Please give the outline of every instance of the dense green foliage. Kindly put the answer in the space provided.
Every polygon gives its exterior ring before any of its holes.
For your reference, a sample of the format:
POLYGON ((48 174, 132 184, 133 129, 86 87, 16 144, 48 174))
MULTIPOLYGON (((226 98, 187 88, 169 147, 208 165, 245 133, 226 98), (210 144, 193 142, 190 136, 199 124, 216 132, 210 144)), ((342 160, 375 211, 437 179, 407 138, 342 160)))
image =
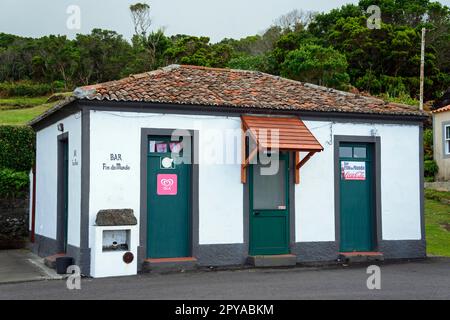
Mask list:
POLYGON ((427 160, 433 160, 433 130, 431 129, 425 129, 423 133, 424 151, 424 159, 427 160))
POLYGON ((14 198, 22 196, 27 192, 29 183, 29 178, 27 172, 23 172, 17 171, 10 169, 0 169, 0 198, 14 198))
POLYGON ((65 37, 52 35, 35 39, 0 33, 0 82, 8 83, 0 86, 0 93, 7 96, 15 94, 36 95, 46 88, 28 88, 7 84, 18 81, 30 81, 34 83, 43 83, 54 92, 57 88, 72 89, 76 86, 118 79, 133 73, 148 71, 173 63, 257 70, 291 78, 348 90, 352 87, 391 99, 414 103, 419 91, 420 31, 422 27, 427 27, 426 74, 425 92, 427 100, 439 98, 450 85, 450 8, 429 0, 360 0, 357 5, 350 4, 326 13, 300 16, 298 10, 283 17, 261 34, 249 36, 241 39, 224 39, 218 43, 211 43, 209 38, 186 35, 166 36, 163 30, 151 31, 150 6, 139 3, 130 7, 135 27, 135 35, 130 43, 114 31, 95 29, 88 35, 78 35, 72 41, 65 37), (371 5, 377 5, 381 8, 382 18, 381 28, 372 30, 367 27, 368 14, 366 10, 371 5))
POLYGON ((24 171, 28 172, 31 168, 34 161, 35 147, 35 133, 30 127, 22 126, 0 126, 0 169, 8 168, 18 171, 24 171))
POLYGON ((439 169, 437 163, 433 160, 425 160, 424 163, 424 173, 425 177, 428 177, 433 178, 437 173, 439 169))
POLYGON ((348 64, 345 56, 332 48, 327 48, 317 45, 306 45, 298 49, 289 52, 281 66, 281 75, 288 78, 305 82, 314 83, 325 86, 345 89, 349 82, 349 77, 346 72, 348 64))
POLYGON ((45 83, 33 83, 29 81, 21 81, 19 82, 8 82, 0 83, 0 98, 13 97, 19 96, 22 97, 34 97, 43 96, 48 94, 59 89, 57 86, 53 86, 49 84, 45 83))

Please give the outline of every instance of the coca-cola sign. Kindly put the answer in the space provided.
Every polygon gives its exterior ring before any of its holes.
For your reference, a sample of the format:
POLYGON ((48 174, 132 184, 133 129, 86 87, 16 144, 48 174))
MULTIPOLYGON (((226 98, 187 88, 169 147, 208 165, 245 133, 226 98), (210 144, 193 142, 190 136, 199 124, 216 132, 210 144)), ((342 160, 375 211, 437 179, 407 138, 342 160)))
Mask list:
POLYGON ((341 164, 341 176, 342 180, 366 180, 366 163, 364 162, 346 161, 342 161, 341 164))

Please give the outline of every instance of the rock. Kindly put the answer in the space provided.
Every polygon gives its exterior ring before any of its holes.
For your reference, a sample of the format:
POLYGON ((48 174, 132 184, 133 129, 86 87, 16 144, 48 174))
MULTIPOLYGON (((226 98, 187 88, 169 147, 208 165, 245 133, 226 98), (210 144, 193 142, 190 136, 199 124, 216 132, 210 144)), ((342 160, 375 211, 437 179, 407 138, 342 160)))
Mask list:
POLYGON ((97 213, 96 222, 96 226, 112 226, 133 225, 137 225, 137 220, 132 209, 109 209, 105 210, 101 210, 97 213))

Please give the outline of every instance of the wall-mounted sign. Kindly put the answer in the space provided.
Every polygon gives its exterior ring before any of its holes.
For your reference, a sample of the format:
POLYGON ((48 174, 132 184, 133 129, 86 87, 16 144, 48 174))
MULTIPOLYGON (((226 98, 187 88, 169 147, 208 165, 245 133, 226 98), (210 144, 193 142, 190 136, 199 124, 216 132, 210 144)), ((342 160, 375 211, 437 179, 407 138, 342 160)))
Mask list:
POLYGON ((78 166, 77 154, 77 150, 73 150, 72 165, 73 166, 78 166))
POLYGON ((111 163, 103 163, 103 170, 106 171, 112 171, 119 170, 117 171, 124 170, 130 170, 130 166, 126 164, 122 164, 123 160, 122 154, 111 154, 113 153, 109 154, 109 161, 111 161, 111 163))
POLYGON ((366 163, 364 162, 348 161, 342 161, 341 164, 341 176, 342 180, 366 180, 366 163))
POLYGON ((160 159, 160 168, 163 169, 173 169, 174 167, 174 159, 167 157, 165 157, 160 159))
POLYGON ((158 174, 157 177, 157 195, 176 195, 177 193, 177 175, 175 174, 158 174))

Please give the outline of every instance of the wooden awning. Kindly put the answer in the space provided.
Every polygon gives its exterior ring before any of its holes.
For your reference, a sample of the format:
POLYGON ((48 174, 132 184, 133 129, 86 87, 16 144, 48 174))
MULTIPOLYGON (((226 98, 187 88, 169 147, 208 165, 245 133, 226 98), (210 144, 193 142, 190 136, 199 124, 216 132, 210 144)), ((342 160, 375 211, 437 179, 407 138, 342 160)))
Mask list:
POLYGON ((241 181, 246 184, 246 169, 252 160, 260 150, 267 150, 292 151, 296 153, 296 183, 299 183, 299 169, 317 152, 323 151, 323 147, 304 124, 302 120, 296 117, 279 117, 257 116, 248 116, 246 115, 241 117, 242 121, 243 137, 242 143, 243 145, 243 161, 241 173, 241 181), (247 135, 253 139, 255 147, 250 151, 245 138, 245 137, 247 135), (300 159, 300 151, 309 153, 302 159, 300 159))

